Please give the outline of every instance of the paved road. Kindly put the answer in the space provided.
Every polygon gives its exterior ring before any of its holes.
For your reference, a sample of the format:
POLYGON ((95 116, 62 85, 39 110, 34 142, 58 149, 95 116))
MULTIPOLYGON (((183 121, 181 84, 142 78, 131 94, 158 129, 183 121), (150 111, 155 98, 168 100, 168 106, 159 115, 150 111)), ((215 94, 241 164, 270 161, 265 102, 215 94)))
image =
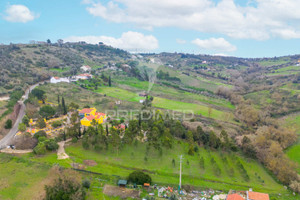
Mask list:
POLYGON ((0 140, 0 149, 6 148, 7 146, 11 144, 12 140, 16 134, 18 130, 18 126, 21 122, 25 114, 25 111, 26 107, 24 103, 25 100, 28 99, 29 93, 29 91, 33 90, 36 86, 37 87, 40 83, 33 85, 28 88, 25 92, 25 95, 23 97, 23 101, 21 101, 17 102, 21 105, 20 111, 19 111, 17 119, 12 128, 6 136, 0 140))

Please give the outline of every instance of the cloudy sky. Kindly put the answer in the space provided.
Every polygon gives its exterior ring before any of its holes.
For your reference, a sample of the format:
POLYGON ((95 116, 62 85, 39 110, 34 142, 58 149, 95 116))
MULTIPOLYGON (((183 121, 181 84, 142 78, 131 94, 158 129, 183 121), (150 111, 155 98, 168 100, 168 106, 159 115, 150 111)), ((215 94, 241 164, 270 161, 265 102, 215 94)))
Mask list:
POLYGON ((97 43, 101 41, 106 44, 133 52, 182 52, 199 54, 212 54, 245 57, 269 57, 294 54, 300 54, 300 0, 9 0, 0 0, 0 43, 27 43, 31 40, 45 41, 49 38, 52 42, 61 39, 68 41, 85 41, 89 43, 97 43))

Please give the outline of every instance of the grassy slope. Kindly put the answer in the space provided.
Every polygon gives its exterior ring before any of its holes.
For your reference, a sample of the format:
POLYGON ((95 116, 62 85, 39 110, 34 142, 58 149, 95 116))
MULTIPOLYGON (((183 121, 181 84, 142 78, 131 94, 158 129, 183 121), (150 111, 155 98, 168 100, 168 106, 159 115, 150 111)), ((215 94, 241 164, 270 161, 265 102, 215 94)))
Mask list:
MULTIPOLYGON (((208 111, 208 106, 191 103, 187 103, 179 101, 176 101, 164 98, 156 97, 154 97, 154 102, 153 100, 152 106, 169 110, 188 111, 193 111, 195 115, 200 115, 200 114, 206 117, 211 117, 211 118, 226 121, 232 121, 233 116, 230 113, 221 111, 220 110, 212 109, 212 111, 211 116, 209 116, 208 111)), ((113 97, 123 100, 128 101, 136 102, 140 99, 145 99, 138 96, 138 93, 131 92, 127 90, 122 89, 113 87, 102 87, 97 90, 97 92, 113 97)))
POLYGON ((21 199, 26 200, 31 200, 34 195, 35 197, 38 192, 36 189, 39 188, 40 183, 45 179, 48 174, 49 167, 43 164, 35 164, 28 161, 28 160, 16 158, 11 160, 8 160, 6 155, 0 153, 0 199, 3 200, 9 199, 12 200, 17 200, 21 199))
POLYGON ((190 184, 195 186, 226 190, 233 189, 246 189, 249 187, 253 188, 257 191, 263 191, 271 193, 284 192, 282 186, 275 182, 271 176, 266 172, 262 166, 255 161, 247 160, 240 156, 233 154, 209 151, 201 148, 198 155, 190 156, 186 154, 188 146, 184 144, 177 144, 172 150, 165 150, 161 158, 156 151, 151 150, 145 162, 145 146, 140 144, 136 146, 126 146, 117 156, 116 152, 106 151, 100 153, 89 150, 85 150, 78 144, 66 147, 66 152, 70 155, 73 160, 57 161, 55 154, 50 154, 44 157, 34 159, 38 162, 59 163, 64 166, 68 166, 72 162, 82 163, 87 159, 94 160, 99 164, 92 167, 87 167, 87 170, 102 173, 109 175, 117 175, 125 178, 133 169, 143 169, 148 171, 151 175, 155 183, 178 185, 178 155, 184 154, 183 173, 183 184, 190 184), (237 159, 243 164, 250 178, 249 182, 245 181, 236 164, 237 159), (210 163, 211 158, 214 158, 221 169, 221 175, 216 175, 214 171, 215 166, 210 163), (205 170, 201 169, 199 165, 199 159, 201 155, 205 161, 205 170), (172 158, 176 163, 174 168, 172 164, 172 158), (231 168, 233 171, 233 175, 228 172, 231 168))
POLYGON ((188 103, 177 101, 167 99, 156 97, 155 97, 153 102, 153 106, 155 107, 162 108, 170 110, 178 110, 179 112, 184 111, 182 112, 187 111, 189 114, 191 110, 195 115, 200 115, 211 118, 226 121, 231 121, 233 117, 232 114, 213 109, 211 109, 211 115, 209 115, 209 107, 197 104, 188 103))
MULTIPOLYGON (((300 137, 300 114, 296 115, 293 114, 285 119, 284 124, 285 126, 294 128, 300 137)), ((300 139, 299 139, 297 144, 296 144, 289 148, 286 152, 289 158, 294 161, 300 164, 300 139)), ((299 166, 298 171, 300 174, 300 168, 299 166)))
MULTIPOLYGON (((170 99, 179 100, 185 102, 193 101, 194 102, 196 101, 201 104, 210 104, 224 108, 234 109, 234 105, 232 105, 229 101, 221 99, 218 99, 199 94, 195 94, 188 92, 182 91, 162 85, 157 84, 153 84, 153 85, 150 89, 150 95, 162 97, 170 99)), ((124 86, 128 86, 131 88, 126 88, 130 90, 148 91, 149 87, 149 82, 137 80, 138 79, 128 78, 123 78, 123 77, 116 80, 115 80, 119 86, 120 87, 124 86)))
POLYGON ((273 59, 265 60, 258 62, 261 66, 274 66, 284 64, 290 62, 290 58, 286 57, 280 57, 282 58, 273 59))
POLYGON ((251 99, 255 105, 259 105, 259 106, 272 103, 272 101, 270 91, 266 90, 262 90, 264 91, 255 92, 246 94, 244 97, 247 99, 251 99))
POLYGON ((296 84, 290 83, 285 85, 281 87, 280 88, 280 89, 285 90, 290 92, 292 96, 293 95, 300 94, 300 88, 299 84, 296 84))

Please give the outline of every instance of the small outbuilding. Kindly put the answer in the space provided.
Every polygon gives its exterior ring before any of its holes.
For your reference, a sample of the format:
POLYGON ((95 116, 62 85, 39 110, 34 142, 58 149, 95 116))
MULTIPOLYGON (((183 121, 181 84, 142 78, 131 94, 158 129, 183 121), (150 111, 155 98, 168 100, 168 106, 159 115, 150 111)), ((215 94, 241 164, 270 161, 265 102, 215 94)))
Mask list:
POLYGON ((127 180, 119 180, 118 182, 118 186, 121 187, 126 187, 127 183, 127 180))

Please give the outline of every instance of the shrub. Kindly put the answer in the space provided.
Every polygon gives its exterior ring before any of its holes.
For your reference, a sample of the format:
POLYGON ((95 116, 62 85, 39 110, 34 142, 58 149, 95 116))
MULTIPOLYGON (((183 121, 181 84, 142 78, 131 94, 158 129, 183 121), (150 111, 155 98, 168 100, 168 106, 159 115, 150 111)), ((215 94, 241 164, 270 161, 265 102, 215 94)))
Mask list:
POLYGON ((5 129, 11 129, 12 127, 12 121, 13 120, 9 119, 5 122, 5 129))
POLYGON ((141 171, 135 171, 133 172, 129 175, 128 180, 129 182, 134 183, 139 185, 143 185, 145 183, 150 183, 151 185, 152 180, 150 176, 147 174, 141 171))
POLYGON ((37 121, 37 124, 38 128, 45 128, 46 126, 46 124, 43 118, 39 118, 37 121))
POLYGON ((42 131, 38 131, 38 132, 34 134, 34 137, 37 139, 39 139, 39 137, 47 137, 47 136, 46 132, 41 130, 42 131))
POLYGON ((89 189, 91 184, 89 179, 84 179, 82 182, 82 186, 87 189, 89 189))
POLYGON ((59 146, 55 140, 53 139, 49 139, 51 140, 47 140, 45 143, 46 145, 46 149, 50 151, 53 151, 58 149, 59 147, 59 146))
POLYGON ((30 121, 27 115, 25 115, 22 120, 22 124, 23 123, 27 126, 29 126, 29 121, 30 121))
POLYGON ((73 199, 80 200, 84 200, 86 195, 86 194, 81 184, 76 181, 66 177, 64 179, 60 178, 57 180, 56 180, 54 184, 50 186, 45 186, 46 194, 46 200, 55 200, 62 199, 69 200, 73 199))
POLYGON ((77 143, 78 139, 75 137, 72 138, 72 143, 77 143))
POLYGON ((55 121, 51 124, 53 128, 56 128, 62 125, 62 121, 58 120, 59 121, 55 121))
POLYGON ((46 153, 46 147, 44 143, 38 143, 38 144, 33 150, 34 153, 38 155, 42 155, 46 153))
POLYGON ((22 132, 26 131, 26 125, 24 123, 20 123, 18 126, 18 130, 22 132))
POLYGON ((39 113, 42 117, 46 118, 50 117, 54 115, 56 111, 55 110, 52 106, 48 105, 44 105, 46 106, 41 107, 39 113))

